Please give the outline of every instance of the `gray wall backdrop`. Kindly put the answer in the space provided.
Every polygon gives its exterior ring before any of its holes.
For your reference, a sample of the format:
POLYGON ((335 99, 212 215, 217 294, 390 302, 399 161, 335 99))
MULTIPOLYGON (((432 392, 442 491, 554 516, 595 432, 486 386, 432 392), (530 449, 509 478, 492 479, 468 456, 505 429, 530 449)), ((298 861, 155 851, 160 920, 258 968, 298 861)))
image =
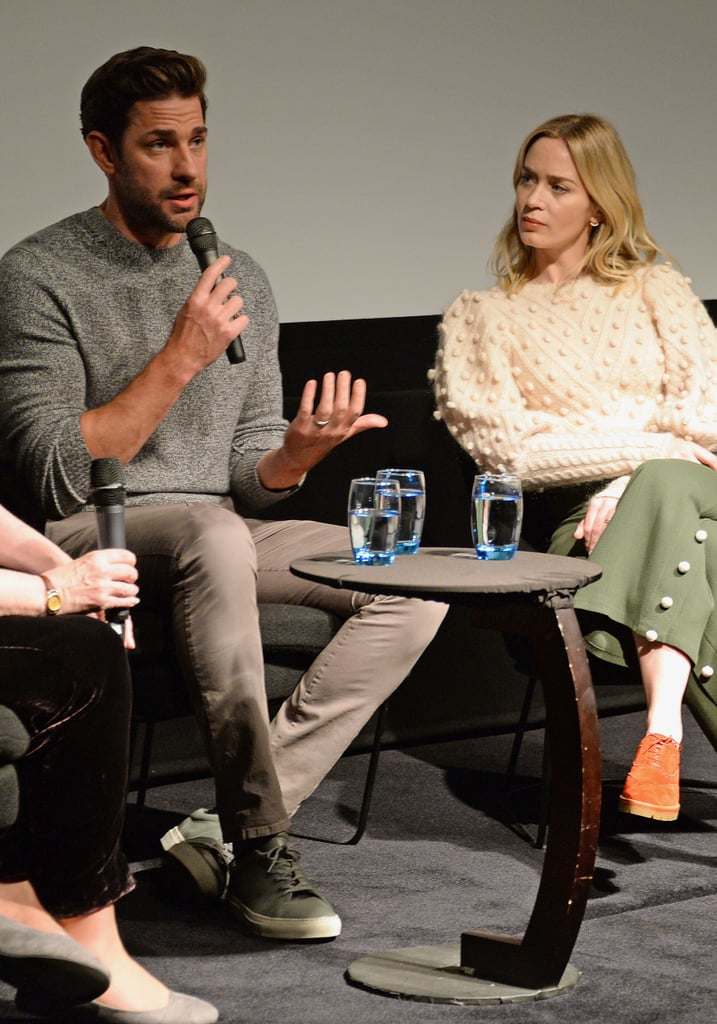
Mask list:
POLYGON ((461 288, 488 285, 486 260, 494 237, 512 205, 510 177, 516 150, 525 134, 548 115, 585 109, 603 114, 616 123, 636 167, 650 228, 705 297, 717 297, 717 149, 714 116, 717 93, 717 3, 709 0, 423 0, 0 0, 0 136, 3 142, 0 250, 37 228, 102 200, 105 184, 85 150, 78 129, 78 92, 91 71, 115 51, 146 43, 195 52, 209 70, 210 188, 205 210, 224 239, 250 251, 269 272, 284 321, 438 313, 461 288))

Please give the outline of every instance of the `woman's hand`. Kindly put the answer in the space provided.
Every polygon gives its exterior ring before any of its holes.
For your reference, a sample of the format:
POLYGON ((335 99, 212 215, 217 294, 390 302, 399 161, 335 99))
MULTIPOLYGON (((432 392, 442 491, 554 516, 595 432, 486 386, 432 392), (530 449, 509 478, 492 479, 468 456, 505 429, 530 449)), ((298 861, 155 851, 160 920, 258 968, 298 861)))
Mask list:
POLYGON ((584 541, 587 552, 591 553, 614 513, 619 497, 614 495, 604 494, 598 494, 590 500, 584 519, 579 523, 573 535, 576 539, 584 541))
POLYGON ((99 611, 117 608, 132 608, 139 603, 137 580, 136 558, 132 552, 121 549, 105 549, 90 552, 66 564, 53 567, 43 573, 43 577, 60 595, 62 601, 61 614, 99 611))
POLYGON ((672 436, 666 444, 663 457, 667 459, 680 459, 703 464, 714 470, 717 470, 717 456, 694 442, 672 436))
MULTIPOLYGON (((601 492, 593 497, 589 503, 584 519, 579 523, 573 535, 576 539, 584 541, 587 552, 591 554, 596 544, 612 517, 617 503, 630 477, 626 476, 614 481, 601 492)), ((704 465, 717 471, 717 455, 693 442, 672 435, 668 440, 664 448, 662 457, 666 459, 680 459, 704 465)))

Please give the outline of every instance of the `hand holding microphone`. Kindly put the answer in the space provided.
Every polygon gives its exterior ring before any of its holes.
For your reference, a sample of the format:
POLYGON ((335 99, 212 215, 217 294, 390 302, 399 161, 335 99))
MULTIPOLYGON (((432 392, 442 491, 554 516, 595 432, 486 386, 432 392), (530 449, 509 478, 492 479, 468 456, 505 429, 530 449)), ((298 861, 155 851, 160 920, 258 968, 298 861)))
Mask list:
POLYGON ((122 464, 118 458, 95 459, 91 465, 91 499, 96 508, 99 540, 99 548, 74 559, 69 559, 44 571, 41 575, 48 591, 53 591, 58 601, 58 608, 47 608, 48 614, 98 614, 99 609, 103 617, 124 640, 126 648, 134 647, 129 609, 139 604, 135 555, 126 549, 124 521, 125 490, 122 464))
MULTIPOLYGON (((100 458, 92 461, 90 471, 90 497, 96 511, 98 532, 98 548, 126 549, 126 542, 124 513, 126 496, 125 491, 123 466, 119 458, 100 458)), ((106 620, 117 633, 124 636, 125 624, 129 614, 127 607, 108 609, 105 614, 106 620)))
MULTIPOLYGON (((217 236, 212 223, 205 217, 196 217, 188 223, 186 231, 189 244, 198 262, 201 272, 205 270, 219 257, 217 236)), ((230 363, 235 364, 243 362, 246 358, 240 335, 239 335, 227 346, 226 353, 230 363)), ((218 279, 219 281, 226 275, 222 274, 218 279)))

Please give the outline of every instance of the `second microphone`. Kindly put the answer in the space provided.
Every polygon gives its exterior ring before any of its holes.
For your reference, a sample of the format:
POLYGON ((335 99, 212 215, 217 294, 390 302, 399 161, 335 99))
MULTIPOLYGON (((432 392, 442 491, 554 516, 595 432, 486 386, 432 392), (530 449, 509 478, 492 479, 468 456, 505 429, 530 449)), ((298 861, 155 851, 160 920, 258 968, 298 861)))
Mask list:
MULTIPOLYGON (((98 548, 103 549, 109 548, 126 549, 125 518, 125 502, 126 498, 123 466, 119 458, 94 458, 90 468, 90 499, 95 508, 98 532, 98 548)), ((106 620, 118 634, 123 635, 125 622, 129 614, 128 609, 111 609, 106 611, 106 620)))

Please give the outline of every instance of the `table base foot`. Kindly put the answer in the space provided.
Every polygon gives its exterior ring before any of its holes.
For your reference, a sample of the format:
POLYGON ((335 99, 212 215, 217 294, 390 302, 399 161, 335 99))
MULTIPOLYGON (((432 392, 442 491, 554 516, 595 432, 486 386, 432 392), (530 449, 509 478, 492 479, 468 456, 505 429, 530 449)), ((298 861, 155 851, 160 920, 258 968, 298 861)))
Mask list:
POLYGON ((476 976, 472 969, 460 966, 461 949, 459 944, 394 949, 367 955, 353 962, 347 970, 347 978, 353 985, 396 998, 427 1002, 463 1005, 478 1004, 496 1004, 544 999, 563 994, 575 986, 581 973, 571 965, 567 964, 559 983, 539 988, 527 988, 484 980, 476 976))

